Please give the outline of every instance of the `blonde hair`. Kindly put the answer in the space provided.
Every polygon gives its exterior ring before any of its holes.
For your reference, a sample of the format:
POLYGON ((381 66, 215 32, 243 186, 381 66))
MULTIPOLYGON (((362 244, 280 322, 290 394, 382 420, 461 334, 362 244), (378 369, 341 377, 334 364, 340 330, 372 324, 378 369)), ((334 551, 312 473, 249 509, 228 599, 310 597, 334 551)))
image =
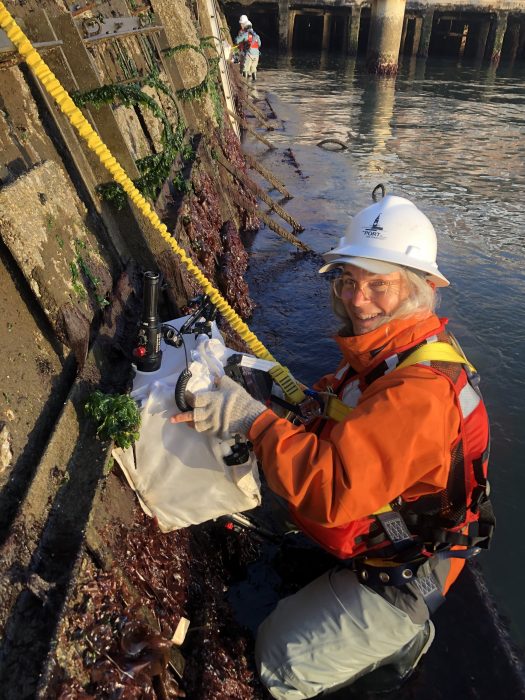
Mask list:
MULTIPOLYGON (((413 316, 417 318, 425 317, 434 312, 438 302, 436 290, 429 284, 424 274, 399 266, 399 271, 402 277, 407 284, 408 290, 408 296, 396 309, 392 314, 385 316, 380 325, 382 325, 394 319, 407 318, 413 316)), ((351 322, 347 314, 341 299, 335 296, 333 285, 331 287, 331 302, 332 308, 337 317, 344 321, 345 325, 344 329, 346 334, 351 327, 351 322)))

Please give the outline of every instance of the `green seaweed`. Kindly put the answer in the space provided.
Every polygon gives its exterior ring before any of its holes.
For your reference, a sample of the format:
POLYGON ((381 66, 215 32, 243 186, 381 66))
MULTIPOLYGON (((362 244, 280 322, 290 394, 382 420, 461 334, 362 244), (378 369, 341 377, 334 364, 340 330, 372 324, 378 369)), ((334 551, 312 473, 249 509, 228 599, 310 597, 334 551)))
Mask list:
MULTIPOLYGON (((176 99, 169 88, 160 78, 158 72, 152 72, 147 77, 127 85, 106 85, 84 93, 73 92, 72 97, 78 108, 91 104, 98 107, 104 104, 119 102, 127 107, 138 105, 149 110, 162 122, 163 128, 161 139, 163 150, 158 153, 152 154, 136 161, 141 176, 133 181, 143 196, 155 201, 163 184, 169 175, 172 164, 178 153, 184 163, 188 161, 194 156, 191 146, 183 144, 186 127, 181 117, 176 99), (177 127, 173 128, 165 112, 156 100, 142 90, 143 85, 151 86, 169 97, 176 109, 177 117, 177 127)), ((102 198, 112 203, 120 210, 125 204, 127 200, 126 194, 120 184, 111 182, 100 185, 97 190, 102 198)))
POLYGON ((78 267, 75 261, 70 262, 70 268, 71 272, 73 289, 80 300, 83 301, 87 300, 88 297, 87 292, 81 279, 80 276, 78 267))
POLYGON ((97 424, 97 436, 102 440, 113 440, 116 446, 124 449, 129 447, 139 438, 140 414, 136 403, 128 394, 106 394, 97 389, 90 396, 85 405, 86 412, 97 424))

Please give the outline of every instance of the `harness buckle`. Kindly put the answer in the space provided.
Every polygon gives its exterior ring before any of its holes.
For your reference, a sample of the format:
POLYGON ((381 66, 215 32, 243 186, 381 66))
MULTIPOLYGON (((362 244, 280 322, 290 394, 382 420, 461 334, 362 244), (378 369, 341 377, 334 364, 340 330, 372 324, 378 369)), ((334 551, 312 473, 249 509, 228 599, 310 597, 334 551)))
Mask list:
POLYGON ((299 418, 302 422, 306 423, 310 422, 316 418, 323 416, 325 407, 324 402, 318 392, 312 390, 306 389, 304 391, 306 397, 298 406, 299 412, 299 418))

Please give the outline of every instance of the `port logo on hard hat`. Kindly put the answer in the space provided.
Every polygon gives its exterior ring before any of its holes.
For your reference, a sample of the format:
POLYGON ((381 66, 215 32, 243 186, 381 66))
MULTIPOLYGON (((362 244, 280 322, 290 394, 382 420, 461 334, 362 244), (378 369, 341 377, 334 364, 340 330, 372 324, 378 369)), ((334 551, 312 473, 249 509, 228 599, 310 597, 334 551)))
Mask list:
POLYGON ((381 232, 383 231, 383 227, 379 225, 379 220, 382 214, 379 214, 374 221, 371 226, 363 229, 363 233, 366 237, 371 238, 378 239, 380 240, 386 238, 381 232))

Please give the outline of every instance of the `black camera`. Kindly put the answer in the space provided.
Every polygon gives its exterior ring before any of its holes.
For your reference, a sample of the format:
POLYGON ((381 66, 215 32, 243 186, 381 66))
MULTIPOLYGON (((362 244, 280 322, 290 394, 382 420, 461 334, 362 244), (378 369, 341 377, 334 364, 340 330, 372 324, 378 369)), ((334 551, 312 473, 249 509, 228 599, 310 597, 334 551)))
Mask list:
POLYGON ((269 402, 272 392, 273 382, 272 378, 266 369, 260 369, 255 366, 259 361, 255 358, 237 353, 228 358, 227 363, 224 368, 225 374, 242 386, 253 398, 258 400, 265 404, 269 402))

